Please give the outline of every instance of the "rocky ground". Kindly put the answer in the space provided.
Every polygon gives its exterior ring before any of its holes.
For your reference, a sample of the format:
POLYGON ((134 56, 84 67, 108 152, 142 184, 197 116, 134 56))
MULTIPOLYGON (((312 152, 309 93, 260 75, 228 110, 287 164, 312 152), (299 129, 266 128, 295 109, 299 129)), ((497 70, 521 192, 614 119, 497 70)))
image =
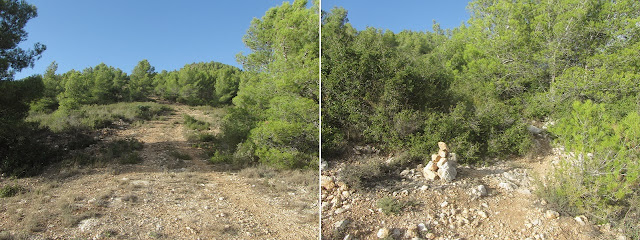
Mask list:
POLYGON ((380 181, 373 186, 357 190, 341 181, 341 170, 350 164, 365 164, 375 162, 385 162, 390 165, 394 161, 392 157, 384 157, 374 153, 355 155, 350 158, 337 161, 328 161, 321 175, 322 239, 520 239, 626 239, 608 225, 594 225, 591 220, 584 216, 565 216, 535 195, 535 179, 541 177, 548 169, 551 163, 557 156, 552 155, 530 158, 495 162, 486 167, 458 166, 456 179, 451 182, 445 182, 441 180, 427 180, 422 173, 422 165, 397 170, 391 174, 396 177, 380 181), (385 214, 378 202, 383 198, 391 198, 402 210, 385 214))
POLYGON ((240 171, 222 171, 208 163, 202 149, 194 148, 185 138, 182 114, 188 114, 202 121, 215 122, 216 116, 188 106, 173 105, 174 114, 133 126, 126 124, 102 131, 99 142, 107 142, 114 139, 135 138, 143 142, 144 146, 141 151, 142 163, 131 165, 118 165, 65 168, 54 166, 41 176, 19 179, 1 179, 1 185, 17 184, 25 190, 14 197, 0 198, 0 239, 235 239, 317 239, 319 230, 317 195, 317 171, 303 172, 299 171, 279 172, 257 168, 247 169, 240 171), (177 152, 188 155, 191 160, 178 159, 170 152, 177 152))

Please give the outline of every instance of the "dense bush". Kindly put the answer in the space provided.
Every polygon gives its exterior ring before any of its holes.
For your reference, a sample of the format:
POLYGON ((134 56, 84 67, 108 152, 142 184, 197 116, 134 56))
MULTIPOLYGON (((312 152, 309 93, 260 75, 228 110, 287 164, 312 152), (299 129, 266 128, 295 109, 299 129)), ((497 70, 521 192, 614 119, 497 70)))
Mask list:
POLYGON ((210 127, 210 123, 198 120, 191 116, 186 114, 184 114, 183 117, 185 126, 189 129, 194 130, 200 130, 200 131, 204 130, 208 130, 210 127))
POLYGON ((42 79, 38 77, 31 77, 20 81, 0 81, 0 120, 0 172, 12 176, 26 176, 38 173, 43 167, 57 159, 57 153, 49 149, 43 142, 42 136, 44 136, 43 131, 37 128, 37 124, 26 123, 23 120, 27 115, 29 108, 29 102, 40 97, 43 87, 42 79))
POLYGON ((316 2, 311 8, 307 8, 307 1, 299 0, 292 3, 285 2, 280 6, 269 9, 261 19, 254 19, 244 39, 245 43, 252 51, 249 55, 238 55, 238 60, 242 63, 245 70, 240 80, 238 94, 233 100, 234 106, 222 122, 222 135, 217 138, 218 148, 213 160, 217 162, 233 162, 239 164, 249 164, 259 162, 280 168, 288 168, 317 167, 318 161, 318 96, 318 27, 316 23, 318 7, 316 2))
POLYGON ((346 11, 338 8, 325 15, 323 22, 323 63, 322 67, 323 81, 323 154, 330 157, 338 155, 350 144, 374 143, 390 152, 410 149, 412 154, 424 158, 434 151, 437 142, 444 141, 450 143, 452 150, 460 154, 460 161, 472 163, 482 159, 527 153, 531 141, 517 108, 510 107, 511 102, 503 102, 496 91, 485 81, 473 81, 466 78, 478 78, 474 73, 488 74, 484 70, 477 69, 470 73, 475 68, 486 67, 478 63, 467 68, 461 68, 459 62, 453 64, 456 52, 461 50, 457 41, 449 40, 436 23, 433 33, 404 31, 397 34, 370 28, 360 31, 353 29, 346 21, 346 11), (462 75, 460 69, 468 69, 462 75))
MULTIPOLYGON (((623 219, 619 222, 637 234, 638 229, 629 218, 639 214, 637 208, 639 182, 638 151, 640 93, 638 69, 640 65, 640 14, 638 1, 574 1, 531 2, 499 0, 474 0, 469 3, 470 20, 456 29, 442 30, 435 22, 432 32, 403 31, 398 33, 371 28, 355 29, 349 24, 346 9, 336 8, 322 15, 322 148, 324 157, 337 157, 352 145, 373 144, 390 153, 407 150, 411 157, 425 158, 434 151, 438 141, 446 141, 462 162, 483 164, 492 159, 525 154, 531 152, 533 139, 548 136, 544 134, 531 134, 527 129, 529 124, 537 125, 541 122, 558 123, 550 130, 558 139, 557 144, 574 153, 568 160, 562 160, 541 192, 561 209, 577 214, 588 214, 599 222, 623 219)), ((374 180, 385 172, 381 165, 372 165, 368 167, 344 167, 352 184, 361 185, 374 180)))
POLYGON ((240 80, 241 70, 235 67, 215 62, 199 63, 188 64, 179 70, 169 72, 163 71, 155 76, 153 80, 156 94, 165 99, 191 105, 210 105, 229 104, 237 92, 240 80))
POLYGON ((590 214, 601 222, 620 218, 622 213, 629 210, 630 200, 639 196, 640 170, 640 152, 638 148, 640 144, 640 115, 636 112, 632 112, 620 120, 613 118, 603 104, 598 104, 588 101, 583 103, 577 101, 573 103, 571 116, 561 119, 551 128, 551 132, 556 135, 558 144, 562 145, 570 155, 566 158, 560 160, 543 190, 545 196, 560 208, 572 214, 590 214))

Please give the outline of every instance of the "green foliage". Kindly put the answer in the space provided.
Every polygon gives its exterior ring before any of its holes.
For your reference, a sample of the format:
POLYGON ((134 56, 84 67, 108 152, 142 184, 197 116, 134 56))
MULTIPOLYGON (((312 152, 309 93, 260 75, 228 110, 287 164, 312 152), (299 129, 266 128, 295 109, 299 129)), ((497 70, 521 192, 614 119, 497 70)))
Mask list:
POLYGON ((273 166, 281 168, 299 168, 307 166, 312 161, 314 157, 312 153, 317 152, 317 149, 312 149, 317 142, 317 129, 312 129, 312 132, 306 131, 304 124, 281 121, 264 121, 255 128, 251 130, 250 139, 256 147, 255 153, 261 162, 273 166))
MULTIPOLYGON (((66 110, 74 110, 79 108, 83 105, 94 104, 108 104, 129 99, 129 77, 121 70, 102 63, 94 67, 85 68, 82 72, 72 70, 60 76, 61 80, 59 82, 61 90, 57 97, 61 109, 66 110)), ((48 87, 54 88, 46 91, 54 91, 59 87, 52 84, 48 87)))
POLYGON ((215 164, 226 163, 231 163, 231 162, 233 159, 231 154, 219 151, 215 151, 213 156, 210 158, 210 162, 215 164))
POLYGON ((39 43, 35 43, 32 50, 25 50, 19 47, 19 43, 25 41, 28 35, 24 28, 29 20, 37 16, 37 10, 35 6, 23 1, 10 0, 4 1, 0 4, 0 23, 2 27, 0 35, 0 81, 13 80, 13 76, 16 72, 28 67, 33 67, 35 60, 39 59, 46 46, 39 43))
POLYGON ((0 198, 3 198, 12 197, 26 190, 22 187, 22 186, 14 184, 12 185, 6 185, 1 188, 0 189, 0 198))
POLYGON ((118 103, 106 105, 84 105, 76 110, 58 110, 50 114, 40 113, 32 113, 28 120, 39 123, 40 125, 48 128, 55 132, 59 132, 70 131, 76 129, 98 129, 108 127, 113 123, 117 121, 122 120, 129 123, 140 120, 150 120, 158 116, 165 114, 172 109, 162 104, 146 102, 146 103, 132 102, 134 103, 118 103))
POLYGON ((318 160, 318 95, 318 38, 317 11, 318 7, 316 2, 310 9, 306 7, 307 1, 299 0, 292 3, 285 2, 280 6, 269 9, 261 19, 254 19, 243 40, 252 53, 245 55, 239 54, 238 59, 246 70, 240 80, 237 96, 233 98, 234 106, 224 118, 222 124, 222 136, 219 136, 217 148, 226 155, 233 156, 233 161, 244 164, 251 163, 256 161, 279 168, 297 168, 317 166, 318 160))
POLYGON ((517 107, 509 107, 513 102, 505 102, 491 85, 483 80, 499 69, 487 70, 497 63, 486 60, 469 63, 463 58, 477 57, 478 50, 463 48, 464 40, 450 39, 435 24, 433 33, 404 31, 397 34, 370 28, 360 31, 353 29, 346 21, 346 11, 338 8, 324 16, 323 23, 323 53, 322 73, 323 77, 323 152, 333 156, 339 155, 349 143, 376 143, 388 151, 411 150, 411 155, 427 157, 424 153, 432 151, 438 141, 448 142, 463 162, 473 163, 485 158, 527 153, 532 138, 527 133, 517 107), (459 53, 463 59, 456 59, 459 53))
POLYGON ((207 130, 210 128, 210 124, 207 122, 201 121, 196 119, 189 115, 185 114, 183 115, 184 123, 188 129, 195 130, 204 131, 202 130, 207 130))
POLYGON ((188 64, 179 70, 170 72, 164 71, 154 76, 153 83, 155 86, 155 93, 165 99, 191 105, 210 105, 214 106, 224 104, 229 104, 238 90, 240 80, 241 70, 232 66, 216 62, 210 62, 208 63, 198 63, 188 64))
POLYGON ((566 150, 572 152, 571 156, 562 160, 553 172, 543 192, 548 192, 547 198, 564 209, 576 214, 588 213, 595 216, 601 221, 617 220, 622 212, 629 208, 628 201, 639 195, 640 169, 638 145, 640 147, 640 117, 637 112, 630 113, 621 120, 613 119, 603 104, 597 104, 588 100, 583 103, 577 101, 573 103, 571 114, 565 118, 559 119, 556 125, 551 128, 551 132, 557 136, 557 143, 564 146, 566 150))
POLYGON ((45 131, 38 129, 37 124, 25 123, 24 119, 27 115, 29 108, 29 103, 41 96, 43 86, 42 79, 37 76, 18 81, 0 81, 0 120, 0 172, 7 175, 21 177, 35 174, 42 170, 44 166, 57 159, 57 153, 49 149, 44 143, 42 138, 45 134, 45 131))
POLYGON ((378 200, 376 204, 377 204, 378 209, 379 207, 385 215, 398 214, 404 209, 405 205, 404 203, 391 197, 383 197, 378 200))
POLYGON ((171 156, 178 159, 185 160, 192 160, 192 158, 189 154, 176 150, 172 150, 168 152, 169 156, 171 156))
POLYGON ((130 77, 129 90, 129 99, 134 100, 143 100, 150 95, 153 89, 153 79, 155 75, 155 67, 151 66, 148 60, 144 59, 137 64, 134 68, 130 77))

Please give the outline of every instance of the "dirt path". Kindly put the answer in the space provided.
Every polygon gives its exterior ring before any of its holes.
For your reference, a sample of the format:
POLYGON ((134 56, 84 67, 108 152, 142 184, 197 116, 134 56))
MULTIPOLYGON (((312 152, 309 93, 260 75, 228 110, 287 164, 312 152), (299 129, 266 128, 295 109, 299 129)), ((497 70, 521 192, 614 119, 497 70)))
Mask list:
POLYGON ((351 160, 333 164, 329 161, 329 168, 323 172, 324 180, 333 179, 336 186, 322 189, 322 227, 323 239, 378 239, 377 233, 384 227, 394 239, 476 239, 615 239, 618 233, 603 225, 599 226, 587 218, 584 224, 575 220, 575 216, 557 215, 553 212, 561 212, 534 195, 534 177, 544 174, 554 157, 552 155, 534 159, 520 159, 494 163, 488 167, 479 167, 459 166, 457 179, 450 183, 427 180, 422 175, 422 167, 399 169, 394 174, 400 178, 386 182, 379 182, 375 187, 356 191, 340 181, 341 177, 340 171, 349 165, 366 164, 388 161, 389 157, 372 155, 356 157, 351 160), (387 215, 376 202, 385 197, 391 197, 397 203, 404 206, 401 211, 387 215), (486 189, 486 193, 481 196, 473 191, 481 185, 486 189))
POLYGON ((42 177, 13 180, 30 191, 11 198, 0 199, 0 233, 37 239, 67 239, 72 237, 86 239, 314 239, 318 237, 317 193, 309 186, 296 186, 275 177, 271 179, 242 177, 239 173, 216 171, 204 156, 203 150, 192 147, 185 137, 182 115, 187 114, 201 120, 212 122, 212 117, 199 109, 181 105, 172 105, 175 113, 137 126, 118 130, 108 138, 119 139, 131 136, 143 142, 144 146, 140 153, 143 163, 129 165, 109 166, 105 168, 83 168, 68 170, 42 177), (192 160, 181 160, 171 155, 176 152, 189 155, 192 160), (288 186, 275 189, 261 187, 263 182, 274 185, 281 184, 288 186))

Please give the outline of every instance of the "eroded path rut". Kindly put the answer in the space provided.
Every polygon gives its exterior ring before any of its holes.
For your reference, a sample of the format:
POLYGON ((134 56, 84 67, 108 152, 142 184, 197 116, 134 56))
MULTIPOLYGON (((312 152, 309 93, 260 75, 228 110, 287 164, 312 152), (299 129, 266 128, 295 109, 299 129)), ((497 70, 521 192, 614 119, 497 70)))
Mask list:
POLYGON ((79 237, 85 239, 297 239, 317 239, 319 229, 317 209, 317 191, 308 186, 293 186, 277 179, 255 179, 242 177, 234 172, 217 171, 207 162, 202 149, 193 148, 184 136, 183 113, 202 120, 210 120, 210 116, 197 109, 180 105, 172 105, 174 113, 159 120, 148 121, 140 126, 117 130, 112 138, 134 137, 144 143, 140 155, 144 162, 133 165, 110 166, 104 169, 79 170, 75 175, 57 182, 41 178, 24 179, 22 183, 35 190, 25 194, 24 198, 14 198, 2 202, 2 212, 0 230, 18 231, 23 228, 11 225, 17 218, 33 218, 35 213, 53 212, 53 215, 70 214, 69 218, 77 220, 77 224, 65 223, 64 217, 52 216, 36 231, 27 231, 26 235, 37 238, 60 238, 79 237), (288 185, 277 192, 257 186, 261 181, 288 185), (191 160, 181 160, 170 155, 171 150, 191 155, 191 160), (52 208, 56 209, 65 204, 71 207, 71 211, 46 210, 52 208))

